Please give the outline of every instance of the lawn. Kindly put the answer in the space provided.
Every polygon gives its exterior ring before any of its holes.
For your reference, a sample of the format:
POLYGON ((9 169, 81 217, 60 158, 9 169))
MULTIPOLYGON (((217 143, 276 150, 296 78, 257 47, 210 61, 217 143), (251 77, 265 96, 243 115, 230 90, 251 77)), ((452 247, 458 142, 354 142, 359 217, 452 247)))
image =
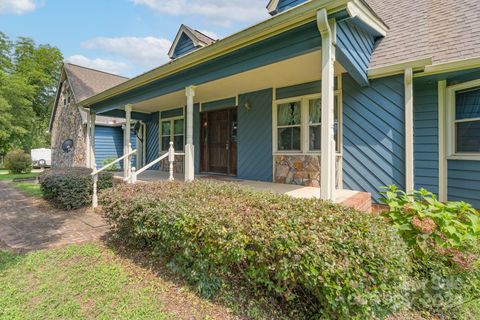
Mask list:
POLYGON ((2 169, 0 169, 0 181, 9 181, 18 178, 33 178, 38 176, 39 174, 39 172, 33 172, 21 174, 10 174, 8 170, 2 169))
POLYGON ((15 183, 15 187, 20 190, 25 194, 31 197, 40 198, 42 197, 42 192, 40 188, 40 184, 36 183, 26 182, 17 182, 19 183, 15 183))
POLYGON ((186 288, 178 284, 164 279, 145 268, 140 267, 125 258, 121 258, 111 250, 98 244, 87 244, 85 245, 74 245, 61 249, 52 249, 22 254, 16 254, 0 250, 0 319, 176 319, 180 318, 197 319, 227 319, 231 317, 224 307, 220 307, 198 297, 186 288))

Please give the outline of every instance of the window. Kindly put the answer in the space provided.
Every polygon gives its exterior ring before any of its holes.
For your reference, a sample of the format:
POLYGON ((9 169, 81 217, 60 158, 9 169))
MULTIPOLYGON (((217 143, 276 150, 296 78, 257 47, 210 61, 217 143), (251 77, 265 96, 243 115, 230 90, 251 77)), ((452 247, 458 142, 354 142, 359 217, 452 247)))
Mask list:
POLYGON ((279 104, 277 108, 277 130, 278 144, 277 149, 283 151, 297 151, 301 150, 301 105, 301 101, 296 101, 288 103, 279 104))
POLYGON ((447 88, 448 102, 447 106, 449 129, 448 133, 449 137, 449 143, 448 147, 450 156, 460 158, 471 158, 480 159, 480 80, 457 85, 447 88))
MULTIPOLYGON (((318 94, 313 96, 296 98, 278 102, 276 105, 276 138, 277 152, 290 152, 294 153, 315 152, 320 151, 321 147, 321 99, 318 94)), ((340 149, 340 137, 338 133, 340 116, 339 99, 340 94, 338 91, 335 97, 334 126, 334 137, 338 153, 340 149)))
POLYGON ((161 151, 168 151, 171 142, 173 142, 175 151, 184 151, 184 118, 174 118, 172 119, 166 119, 161 121, 161 151))

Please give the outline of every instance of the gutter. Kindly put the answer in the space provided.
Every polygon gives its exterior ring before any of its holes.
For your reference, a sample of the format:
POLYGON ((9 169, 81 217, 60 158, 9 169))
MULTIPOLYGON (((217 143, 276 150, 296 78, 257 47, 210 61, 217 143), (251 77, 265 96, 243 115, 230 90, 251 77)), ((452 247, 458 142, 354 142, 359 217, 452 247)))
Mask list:
MULTIPOLYGON (((349 4, 350 12, 360 19, 367 19, 366 13, 369 9, 362 1, 358 0, 349 1, 347 0, 310 0, 296 7, 276 15, 275 16, 223 39, 203 48, 199 49, 127 81, 81 102, 81 105, 88 108, 92 105, 141 86, 184 70, 258 42, 299 26, 316 20, 316 14, 319 9, 324 9, 330 14, 345 10, 349 4)), ((367 24, 373 23, 375 30, 389 29, 383 22, 370 12, 368 21, 363 21, 367 24)))

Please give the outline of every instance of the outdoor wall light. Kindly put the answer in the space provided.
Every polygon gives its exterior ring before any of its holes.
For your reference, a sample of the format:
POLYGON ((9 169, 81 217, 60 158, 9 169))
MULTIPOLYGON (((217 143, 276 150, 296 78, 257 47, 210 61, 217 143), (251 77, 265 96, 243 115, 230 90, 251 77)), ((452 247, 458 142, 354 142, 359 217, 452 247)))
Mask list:
POLYGON ((248 102, 245 102, 244 107, 248 113, 252 108, 252 106, 250 102, 251 101, 246 101, 248 102))

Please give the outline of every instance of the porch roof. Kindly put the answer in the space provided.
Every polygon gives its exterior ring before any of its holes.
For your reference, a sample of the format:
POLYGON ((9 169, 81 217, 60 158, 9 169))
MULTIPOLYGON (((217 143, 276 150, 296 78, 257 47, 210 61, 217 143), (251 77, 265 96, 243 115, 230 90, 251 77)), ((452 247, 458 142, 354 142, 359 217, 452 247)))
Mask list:
POLYGON ((201 84, 257 68, 311 52, 319 50, 321 45, 321 38, 316 25, 316 12, 323 8, 327 10, 329 17, 339 21, 349 18, 352 22, 379 34, 385 33, 387 28, 361 1, 333 0, 311 0, 297 7, 275 16, 254 26, 179 58, 88 99, 83 102, 83 106, 90 108, 96 113, 102 113, 117 109, 121 109, 127 104, 134 104, 178 91, 188 86, 201 84))

